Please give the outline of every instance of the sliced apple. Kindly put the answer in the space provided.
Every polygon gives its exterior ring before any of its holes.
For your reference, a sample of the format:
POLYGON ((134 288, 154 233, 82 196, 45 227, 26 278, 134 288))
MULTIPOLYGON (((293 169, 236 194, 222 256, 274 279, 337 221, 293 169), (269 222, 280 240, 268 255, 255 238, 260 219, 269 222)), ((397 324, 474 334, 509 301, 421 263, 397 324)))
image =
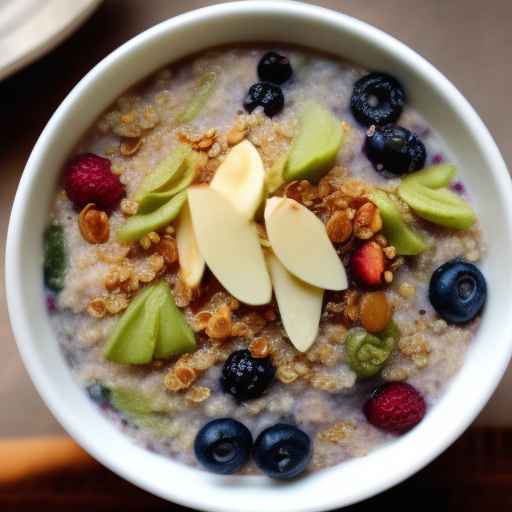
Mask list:
POLYGON ((118 239, 122 242, 128 242, 141 239, 144 235, 152 231, 157 231, 171 222, 177 217, 187 198, 186 191, 182 191, 159 208, 150 213, 144 214, 138 214, 131 217, 121 226, 118 232, 118 239))
POLYGON ((282 322, 287 335, 297 350, 304 352, 309 349, 317 337, 324 291, 320 288, 312 286, 299 279, 289 272, 271 251, 267 251, 266 258, 282 322))
POLYGON ((316 183, 331 167, 343 142, 344 136, 339 120, 326 107, 312 101, 307 103, 300 117, 299 132, 293 143, 282 175, 286 181, 297 180, 308 180, 316 183))
POLYGON ((408 182, 405 180, 400 185, 398 189, 398 194, 403 201, 408 204, 417 215, 435 224, 441 225, 450 228, 461 230, 467 229, 473 225, 476 221, 476 215, 470 205, 459 196, 445 188, 432 189, 415 182, 408 182))
POLYGON ((193 226, 200 252, 209 268, 229 293, 244 303, 252 305, 261 305, 269 302, 271 298, 271 285, 269 277, 255 224, 251 222, 234 207, 231 201, 218 191, 206 186, 193 186, 188 189, 188 198, 193 226))
POLYGON ((150 362, 155 358, 161 359, 193 350, 196 346, 195 338, 182 313, 176 306, 168 283, 163 280, 144 289, 133 299, 128 308, 122 315, 108 341, 104 352, 105 358, 116 363, 129 364, 145 364, 150 362))
POLYGON ((187 188, 193 181, 196 175, 196 167, 189 165, 187 165, 181 177, 172 185, 170 189, 159 192, 149 192, 143 196, 139 203, 138 213, 141 214, 151 213, 169 201, 179 193, 187 188))
POLYGON ((155 287, 151 286, 144 289, 133 299, 128 308, 121 317, 115 327, 108 341, 104 352, 105 358, 113 362, 124 364, 146 364, 152 360, 158 333, 158 309, 152 308, 148 302, 155 287))
POLYGON ((232 148, 216 172, 210 184, 211 188, 218 191, 231 201, 237 210, 248 219, 252 219, 263 199, 264 193, 265 172, 262 160, 257 150, 251 142, 245 140, 232 148))
POLYGON ((274 252, 283 265, 294 275, 307 283, 320 288, 332 290, 342 290, 347 288, 347 280, 344 267, 327 235, 324 224, 308 209, 296 201, 288 198, 274 197, 267 201, 265 212, 265 223, 269 241, 274 252))
POLYGON ((180 267, 180 274, 185 284, 191 288, 198 286, 202 278, 205 268, 205 262, 203 257, 201 256, 194 231, 189 205, 185 204, 178 218, 176 233, 176 238, 180 267))
POLYGON ((137 202, 141 202, 148 193, 163 191, 173 187, 176 182, 180 179, 188 165, 187 159, 192 153, 192 148, 188 145, 180 144, 163 159, 156 166, 143 180, 136 192, 134 198, 137 202))
POLYGON ((164 359, 179 354, 192 351, 196 348, 196 341, 192 330, 186 321, 182 312, 177 308, 169 286, 166 281, 162 281, 156 285, 151 298, 155 305, 159 311, 158 334, 153 357, 157 359, 164 359))
POLYGON ((389 197, 387 193, 381 190, 374 190, 370 196, 370 200, 378 206, 383 222, 383 234, 395 248, 398 255, 416 255, 426 250, 428 246, 421 236, 407 225, 403 219, 398 208, 389 197))
POLYGON ((184 110, 177 115, 176 120, 179 123, 188 123, 194 119, 199 114, 206 104, 215 90, 218 80, 217 73, 210 71, 206 71, 199 79, 190 99, 186 104, 184 110))
POLYGON ((436 189, 448 186, 455 176, 456 174, 456 167, 450 164, 438 164, 413 173, 402 181, 404 183, 414 183, 422 185, 428 188, 436 189))

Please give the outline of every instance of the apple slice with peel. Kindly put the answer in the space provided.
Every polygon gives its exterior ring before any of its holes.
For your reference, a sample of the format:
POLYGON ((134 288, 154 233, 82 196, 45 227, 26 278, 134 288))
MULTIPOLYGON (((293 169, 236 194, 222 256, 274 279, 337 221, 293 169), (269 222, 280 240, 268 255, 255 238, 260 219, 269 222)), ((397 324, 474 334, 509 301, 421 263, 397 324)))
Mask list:
POLYGON ((196 341, 192 330, 187 323, 183 314, 176 305, 169 286, 167 282, 163 281, 154 286, 153 294, 151 297, 158 309, 159 320, 158 327, 158 334, 153 357, 157 359, 165 359, 177 354, 193 351, 196 347, 196 341))
POLYGON ((137 190, 134 196, 135 201, 140 202, 144 199, 145 195, 154 192, 160 192, 168 189, 172 187, 177 179, 179 179, 187 167, 189 156, 193 153, 190 145, 180 144, 162 160, 158 164, 142 181, 137 190))
POLYGON ((379 209, 383 224, 383 234, 394 248, 395 247, 397 254, 402 255, 416 255, 426 250, 428 246, 421 236, 405 223, 398 208, 390 198, 387 193, 381 190, 374 190, 371 194, 369 198, 379 209))
POLYGON ((399 185, 398 194, 403 201, 408 204, 417 215, 433 223, 450 228, 462 230, 467 229, 473 225, 476 221, 476 216, 469 204, 460 197, 446 188, 430 189, 418 183, 405 181, 399 185))
POLYGON ((251 142, 245 140, 232 148, 225 159, 217 170, 211 182, 210 186, 225 196, 245 218, 252 219, 256 211, 263 200, 264 194, 265 170, 260 156, 257 150, 251 142))
POLYGON ((124 364, 146 364, 152 360, 158 333, 158 309, 154 308, 152 303, 147 304, 154 290, 154 286, 149 286, 138 293, 119 320, 110 336, 104 351, 105 358, 113 362, 124 364))
POLYGON ((283 265, 294 275, 305 282, 323 289, 336 290, 342 290, 347 288, 347 280, 344 267, 327 235, 324 224, 308 209, 295 200, 281 197, 274 197, 267 200, 264 217, 269 241, 274 252, 283 265))
POLYGON ((231 201, 218 191, 206 186, 193 186, 188 189, 188 198, 193 226, 200 252, 211 271, 229 293, 242 302, 252 305, 259 305, 268 303, 271 298, 271 284, 255 224, 251 222, 235 208, 231 201))
POLYGON ((266 258, 282 322, 287 335, 297 350, 304 352, 308 350, 314 342, 318 333, 324 290, 308 284, 302 281, 289 272, 271 251, 266 251, 266 258))
POLYGON ((454 165, 448 164, 438 164, 413 173, 406 178, 402 180, 402 182, 419 184, 432 189, 438 189, 443 187, 447 187, 456 175, 456 169, 454 165))
POLYGON ((283 177, 286 181, 299 180, 307 180, 313 182, 317 182, 323 177, 333 164, 344 140, 344 135, 339 121, 328 108, 318 103, 312 101, 307 103, 300 116, 299 125, 299 132, 293 142, 283 173, 283 177))
POLYGON ((201 256, 194 231, 189 205, 186 203, 179 215, 176 231, 176 238, 180 267, 180 276, 188 287, 193 288, 199 285, 203 275, 205 267, 205 262, 203 257, 201 256))
POLYGON ((146 234, 152 231, 156 231, 169 224, 177 217, 187 198, 186 191, 182 191, 159 208, 150 213, 144 214, 137 214, 129 218, 120 228, 117 235, 120 242, 129 242, 142 239, 141 238, 146 234))

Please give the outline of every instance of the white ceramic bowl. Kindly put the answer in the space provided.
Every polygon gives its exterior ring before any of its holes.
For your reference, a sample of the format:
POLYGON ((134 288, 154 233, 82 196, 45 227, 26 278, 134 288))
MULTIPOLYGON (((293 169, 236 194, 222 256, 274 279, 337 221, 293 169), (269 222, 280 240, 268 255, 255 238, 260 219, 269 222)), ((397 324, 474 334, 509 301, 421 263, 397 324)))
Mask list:
POLYGON ((385 33, 352 18, 324 9, 292 2, 247 1, 220 5, 188 13, 161 23, 126 43, 97 65, 73 90, 54 114, 37 143, 25 168, 14 203, 8 235, 6 259, 6 281, 10 318, 25 365, 43 399, 67 431, 91 454, 109 468, 144 489, 175 502, 208 511, 231 512, 308 512, 325 510, 350 504, 384 490, 406 478, 433 459, 460 435, 486 403, 504 372, 512 351, 512 301, 505 277, 512 259, 512 193, 507 169, 493 140, 474 110, 449 81, 420 56, 385 33), (460 162, 460 171, 473 195, 487 241, 488 250, 483 266, 489 287, 489 299, 478 335, 471 343, 463 368, 453 380, 440 401, 413 431, 368 455, 284 485, 276 484, 263 477, 219 477, 181 465, 138 447, 99 414, 74 381, 59 350, 46 314, 42 283, 42 234, 61 167, 84 132, 104 109, 128 87, 165 64, 211 46, 241 41, 274 41, 296 43, 331 52, 358 62, 370 69, 386 70, 402 79, 414 105, 447 143, 460 162))

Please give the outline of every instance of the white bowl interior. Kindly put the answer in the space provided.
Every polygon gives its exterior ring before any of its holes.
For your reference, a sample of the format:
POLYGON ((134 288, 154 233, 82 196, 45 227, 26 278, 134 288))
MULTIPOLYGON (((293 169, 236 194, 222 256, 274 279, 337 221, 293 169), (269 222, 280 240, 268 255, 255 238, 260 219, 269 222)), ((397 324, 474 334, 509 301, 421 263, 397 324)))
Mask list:
POLYGON ((71 435, 98 460, 132 482, 162 497, 203 510, 229 512, 293 512, 325 510, 349 504, 383 490, 412 474, 441 452, 468 426, 493 392, 508 363, 512 346, 512 305, 507 288, 501 285, 507 264, 512 261, 511 208, 507 203, 511 189, 507 171, 493 140, 472 108, 443 76, 414 52, 384 33, 354 19, 319 8, 291 2, 237 2, 195 11, 167 21, 131 40, 100 63, 77 85, 52 118, 35 147, 23 175, 14 205, 9 229, 6 259, 6 280, 11 322, 26 366, 37 388, 51 410, 71 435), (59 349, 47 318, 41 280, 42 256, 41 237, 61 167, 83 133, 106 107, 128 87, 165 64, 208 47, 238 41, 279 41, 299 44, 327 51, 362 64, 370 69, 385 70, 396 75, 404 82, 413 104, 444 139, 460 163, 460 172, 474 197, 486 239, 488 251, 483 264, 490 291, 485 314, 476 339, 472 342, 464 366, 439 402, 414 431, 369 455, 284 485, 273 483, 262 477, 219 477, 189 468, 149 452, 135 445, 99 414, 73 380, 59 349))

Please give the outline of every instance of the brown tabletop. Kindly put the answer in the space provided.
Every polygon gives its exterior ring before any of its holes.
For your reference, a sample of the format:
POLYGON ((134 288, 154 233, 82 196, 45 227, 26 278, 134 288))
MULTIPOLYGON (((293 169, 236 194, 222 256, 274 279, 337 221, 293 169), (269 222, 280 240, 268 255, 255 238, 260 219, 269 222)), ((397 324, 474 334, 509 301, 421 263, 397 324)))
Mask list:
MULTIPOLYGON (((512 2, 508 0, 449 0, 387 0, 378 2, 374 0, 319 0, 313 2, 354 16, 381 28, 408 44, 428 59, 452 80, 474 106, 490 129, 508 162, 512 162, 512 105, 508 92, 512 79, 509 51, 512 47, 512 2)), ((106 0, 81 29, 49 55, 0 84, 0 112, 2 116, 0 144, 1 180, 0 194, 1 258, 3 258, 5 237, 10 209, 18 181, 31 149, 42 129, 57 106, 77 81, 101 59, 120 44, 151 25, 185 11, 217 2, 201 0, 106 0)), ((0 437, 57 433, 62 431, 35 392, 17 354, 6 311, 2 272, 0 276, 0 338, 2 343, 0 381, 0 437)), ((508 407, 507 390, 512 384, 512 370, 479 420, 480 424, 512 425, 512 408, 508 407)))

